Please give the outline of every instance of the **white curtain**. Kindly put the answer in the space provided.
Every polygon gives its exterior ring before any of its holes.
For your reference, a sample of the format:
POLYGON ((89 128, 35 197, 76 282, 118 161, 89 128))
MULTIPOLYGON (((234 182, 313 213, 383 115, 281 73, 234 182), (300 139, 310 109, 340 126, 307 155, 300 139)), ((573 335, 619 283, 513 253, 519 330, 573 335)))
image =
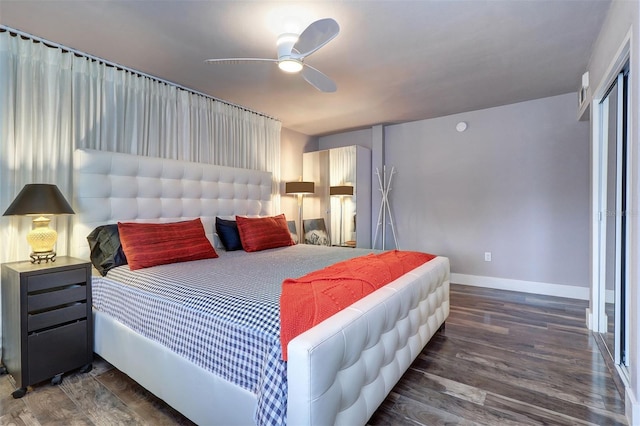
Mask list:
POLYGON ((79 147, 149 156, 176 159, 275 172, 279 169, 281 123, 276 120, 161 82, 82 57, 73 57, 73 115, 76 121, 74 128, 74 144, 79 147))
MULTIPOLYGON (((280 211, 278 185, 280 178, 280 121, 144 76, 14 35, 0 30, 0 210, 4 211, 25 184, 37 182, 56 184, 71 203, 72 193, 72 157, 74 148, 86 148, 270 171, 273 175, 273 213, 280 211)), ((0 262, 25 259, 30 251, 25 239, 31 224, 30 219, 0 217, 0 262)), ((52 222, 59 233, 56 251, 61 254, 68 253, 70 217, 57 217, 52 222)))
POLYGON ((331 225, 332 235, 331 237, 333 245, 344 244, 346 241, 355 240, 355 228, 356 224, 355 211, 355 205, 356 198, 355 194, 356 180, 356 147, 353 146, 329 149, 329 162, 330 186, 340 186, 349 185, 354 187, 354 196, 334 196, 330 197, 331 209, 331 225))
MULTIPOLYGON (((67 198, 72 186, 72 160, 73 146, 71 137, 73 121, 71 110, 71 55, 63 53, 61 49, 46 47, 41 43, 10 36, 4 31, 0 36, 0 208, 3 213, 24 185, 30 183, 55 183, 67 198)), ((31 228, 32 218, 18 217, 1 217, 0 222, 0 262, 26 259, 31 250, 24 237, 31 228)), ((50 226, 59 232, 57 252, 67 253, 70 217, 59 216, 53 219, 50 226)))

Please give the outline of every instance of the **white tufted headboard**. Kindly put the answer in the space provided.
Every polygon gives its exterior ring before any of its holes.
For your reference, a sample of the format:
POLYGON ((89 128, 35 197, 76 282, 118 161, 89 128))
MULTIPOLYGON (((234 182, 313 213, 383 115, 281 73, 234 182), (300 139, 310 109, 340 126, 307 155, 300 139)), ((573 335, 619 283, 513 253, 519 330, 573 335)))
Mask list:
POLYGON ((74 152, 74 179, 73 206, 75 213, 71 249, 71 256, 89 259, 89 249, 86 237, 96 226, 121 221, 154 222, 170 222, 201 217, 208 238, 213 242, 215 217, 239 215, 262 216, 271 214, 272 174, 266 172, 182 161, 84 149, 74 152))

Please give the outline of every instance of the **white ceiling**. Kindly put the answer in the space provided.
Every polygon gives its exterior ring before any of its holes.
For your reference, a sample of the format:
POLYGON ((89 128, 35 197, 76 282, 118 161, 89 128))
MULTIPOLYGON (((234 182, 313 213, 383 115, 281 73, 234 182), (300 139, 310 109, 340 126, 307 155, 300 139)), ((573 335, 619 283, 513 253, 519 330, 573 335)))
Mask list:
POLYGON ((610 0, 507 0, 319 1, 109 0, 61 1, 53 0, 0 0, 0 23, 22 31, 281 119, 284 127, 309 135, 321 135, 371 126, 430 118, 577 91, 593 45, 610 4, 610 0), (334 94, 320 93, 297 75, 283 74, 273 63, 204 64, 206 58, 235 57, 276 57, 275 38, 292 23, 302 29, 316 19, 333 17, 341 27, 341 34, 305 61, 332 78, 339 88, 334 94))

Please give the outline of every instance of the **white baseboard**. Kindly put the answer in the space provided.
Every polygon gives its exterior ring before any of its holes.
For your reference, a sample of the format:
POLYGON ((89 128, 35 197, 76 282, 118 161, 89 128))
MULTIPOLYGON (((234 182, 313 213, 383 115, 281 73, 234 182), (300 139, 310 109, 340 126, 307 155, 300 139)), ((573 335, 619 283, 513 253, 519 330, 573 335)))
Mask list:
POLYGON ((596 323, 595 325, 593 320, 594 316, 590 308, 586 308, 586 324, 588 329, 593 331, 597 331, 596 323))
POLYGON ((451 273, 450 282, 453 283, 481 287, 522 292, 543 295, 585 300, 590 300, 590 288, 556 284, 509 279, 493 277, 479 276, 455 273, 451 273))

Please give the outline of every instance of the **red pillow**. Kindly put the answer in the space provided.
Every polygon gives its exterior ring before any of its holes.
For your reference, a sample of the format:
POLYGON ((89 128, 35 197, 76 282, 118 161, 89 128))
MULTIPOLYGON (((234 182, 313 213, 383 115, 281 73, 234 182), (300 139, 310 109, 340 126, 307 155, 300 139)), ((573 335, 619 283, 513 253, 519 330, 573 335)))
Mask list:
POLYGON ((248 252, 253 252, 273 248, 293 245, 294 243, 291 237, 284 213, 278 216, 258 218, 249 218, 236 216, 236 220, 241 242, 244 250, 248 252))
POLYGON ((218 256, 205 234, 204 228, 199 218, 194 220, 169 223, 118 223, 118 229, 122 247, 131 270, 139 269, 157 265, 212 258, 217 258, 218 256))

